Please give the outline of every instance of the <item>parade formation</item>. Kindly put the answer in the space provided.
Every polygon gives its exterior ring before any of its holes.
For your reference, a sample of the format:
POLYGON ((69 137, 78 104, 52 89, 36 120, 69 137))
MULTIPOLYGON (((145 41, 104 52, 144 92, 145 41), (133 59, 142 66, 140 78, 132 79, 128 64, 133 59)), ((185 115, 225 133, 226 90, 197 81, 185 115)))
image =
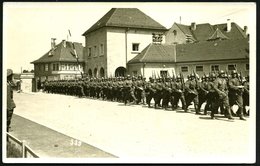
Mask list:
POLYGON ((170 110, 176 110, 180 100, 182 109, 186 112, 189 112, 189 107, 193 104, 195 111, 197 115, 202 114, 206 115, 210 112, 211 119, 215 119, 215 114, 219 113, 232 120, 234 116, 238 116, 241 120, 245 120, 244 116, 249 116, 249 109, 246 109, 246 106, 249 106, 249 76, 244 77, 235 70, 231 71, 231 75, 221 70, 218 72, 213 72, 208 74, 204 74, 201 78, 194 72, 188 75, 186 82, 181 72, 179 75, 171 77, 149 77, 148 82, 142 75, 136 76, 127 75, 126 77, 100 78, 90 77, 74 80, 59 80, 45 81, 43 89, 45 93, 52 93, 70 95, 89 98, 120 102, 126 105, 133 104, 138 104, 146 105, 150 108, 170 110), (238 109, 236 112, 232 109, 232 105, 237 105, 238 109), (205 103, 204 110, 200 107, 205 103), (153 98, 154 104, 150 104, 153 98))

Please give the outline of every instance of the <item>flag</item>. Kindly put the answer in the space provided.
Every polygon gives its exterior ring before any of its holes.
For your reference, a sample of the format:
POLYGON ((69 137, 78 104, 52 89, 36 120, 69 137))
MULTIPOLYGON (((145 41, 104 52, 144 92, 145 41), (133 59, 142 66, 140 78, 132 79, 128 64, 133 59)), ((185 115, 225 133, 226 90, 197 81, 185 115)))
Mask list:
POLYGON ((68 31, 71 38, 71 33, 69 29, 68 31))
POLYGON ((72 43, 73 47, 73 49, 75 57, 76 58, 78 59, 78 57, 75 47, 74 43, 72 43))

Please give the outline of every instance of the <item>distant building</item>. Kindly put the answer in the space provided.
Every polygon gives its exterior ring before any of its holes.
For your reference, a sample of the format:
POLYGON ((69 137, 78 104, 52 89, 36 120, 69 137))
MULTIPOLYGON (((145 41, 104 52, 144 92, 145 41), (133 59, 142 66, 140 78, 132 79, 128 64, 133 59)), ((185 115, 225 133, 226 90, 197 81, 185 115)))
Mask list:
POLYGON ((141 53, 128 62, 129 73, 136 75, 141 74, 146 77, 154 76, 173 75, 173 73, 177 74, 182 72, 185 77, 194 71, 200 75, 207 74, 211 72, 222 70, 229 72, 233 70, 241 71, 244 76, 249 74, 249 44, 248 39, 243 39, 225 40, 217 39, 219 40, 202 41, 197 43, 187 44, 174 44, 176 45, 165 44, 161 45, 151 44, 144 49, 141 53))
POLYGON ((126 74, 128 61, 135 57, 139 53, 146 47, 155 40, 160 43, 164 43, 164 34, 167 30, 166 28, 142 12, 138 9, 134 8, 113 8, 107 13, 83 34, 85 38, 85 43, 84 54, 86 67, 85 72, 90 76, 100 77, 123 76, 126 74))
POLYGON ((178 44, 191 43, 205 41, 211 40, 215 33, 216 37, 227 39, 244 39, 248 37, 247 34, 247 26, 244 26, 244 29, 242 29, 235 23, 228 20, 227 23, 222 24, 210 25, 209 23, 201 24, 197 24, 194 22, 190 25, 186 25, 175 23, 173 25, 166 33, 165 39, 167 44, 178 44), (216 36, 219 35, 221 36, 216 36))
POLYGON ((84 71, 83 47, 81 43, 78 43, 74 42, 76 53, 77 55, 75 55, 73 48, 73 43, 68 41, 64 40, 56 46, 55 41, 56 40, 52 40, 51 44, 51 48, 48 52, 38 59, 30 63, 34 64, 34 69, 35 77, 38 82, 38 83, 43 82, 47 80, 73 79, 79 77, 81 77, 81 73, 85 72, 84 71), (76 57, 77 56, 78 56, 78 63, 76 57))
POLYGON ((20 76, 20 87, 19 91, 20 90, 23 92, 32 92, 34 88, 34 84, 35 85, 33 82, 34 78, 34 73, 21 73, 20 76))

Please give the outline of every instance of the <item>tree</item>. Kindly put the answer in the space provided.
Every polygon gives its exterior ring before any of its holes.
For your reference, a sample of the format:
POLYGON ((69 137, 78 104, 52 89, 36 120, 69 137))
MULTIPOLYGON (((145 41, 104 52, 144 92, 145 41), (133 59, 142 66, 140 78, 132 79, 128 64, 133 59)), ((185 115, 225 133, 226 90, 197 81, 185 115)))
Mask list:
POLYGON ((34 72, 33 68, 30 72, 33 73, 34 73, 34 72))
POLYGON ((23 70, 23 73, 29 73, 29 71, 27 70, 23 70))

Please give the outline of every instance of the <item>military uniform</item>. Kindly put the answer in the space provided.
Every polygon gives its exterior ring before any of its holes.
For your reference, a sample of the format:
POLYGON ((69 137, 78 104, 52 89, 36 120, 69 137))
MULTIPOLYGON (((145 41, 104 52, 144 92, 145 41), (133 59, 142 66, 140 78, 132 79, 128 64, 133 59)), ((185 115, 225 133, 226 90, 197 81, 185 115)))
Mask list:
POLYGON ((249 112, 250 111, 246 112, 246 106, 249 106, 249 84, 250 86, 249 81, 249 76, 247 76, 246 79, 247 80, 243 82, 244 89, 243 96, 243 111, 244 115, 245 115, 249 116, 249 112))
POLYGON ((155 86, 154 80, 151 76, 149 79, 149 81, 146 85, 146 91, 145 89, 146 93, 146 102, 148 105, 148 107, 151 107, 151 100, 152 100, 154 96, 156 91, 155 86))
POLYGON ((172 89, 172 97, 173 95, 172 102, 172 110, 176 109, 179 101, 180 99, 182 104, 182 109, 184 109, 184 111, 187 111, 187 107, 184 95, 183 86, 183 85, 181 81, 181 77, 179 76, 177 76, 177 79, 174 83, 173 81, 171 85, 172 89))
POLYGON ((198 94, 197 87, 198 89, 197 83, 195 79, 195 75, 193 74, 191 74, 190 79, 191 80, 187 80, 185 84, 186 98, 185 96, 187 107, 188 108, 189 104, 190 106, 192 101, 194 103, 194 107, 197 115, 200 111, 198 105, 198 94))
POLYGON ((241 120, 246 120, 242 117, 244 116, 243 113, 243 100, 242 96, 243 92, 243 87, 242 89, 241 83, 237 77, 237 75, 236 71, 232 71, 232 77, 229 81, 228 83, 229 85, 229 97, 230 107, 231 107, 236 104, 237 104, 239 108, 237 113, 241 120))
MULTIPOLYGON (((228 91, 227 82, 225 78, 221 76, 217 78, 214 82, 214 88, 218 95, 217 98, 218 106, 222 107, 221 109, 225 110, 225 116, 229 119, 233 119, 231 115, 230 105, 229 104, 228 91)), ((215 110, 211 111, 211 117, 213 120, 215 112, 215 111, 213 111, 215 110)), ((222 74, 224 74, 223 72, 222 74)))
POLYGON ((6 125, 7 129, 7 132, 9 132, 9 130, 10 126, 13 113, 13 111, 16 106, 16 105, 13 99, 12 81, 12 79, 13 71, 11 69, 7 69, 7 93, 6 91, 7 95, 7 127, 6 125))

